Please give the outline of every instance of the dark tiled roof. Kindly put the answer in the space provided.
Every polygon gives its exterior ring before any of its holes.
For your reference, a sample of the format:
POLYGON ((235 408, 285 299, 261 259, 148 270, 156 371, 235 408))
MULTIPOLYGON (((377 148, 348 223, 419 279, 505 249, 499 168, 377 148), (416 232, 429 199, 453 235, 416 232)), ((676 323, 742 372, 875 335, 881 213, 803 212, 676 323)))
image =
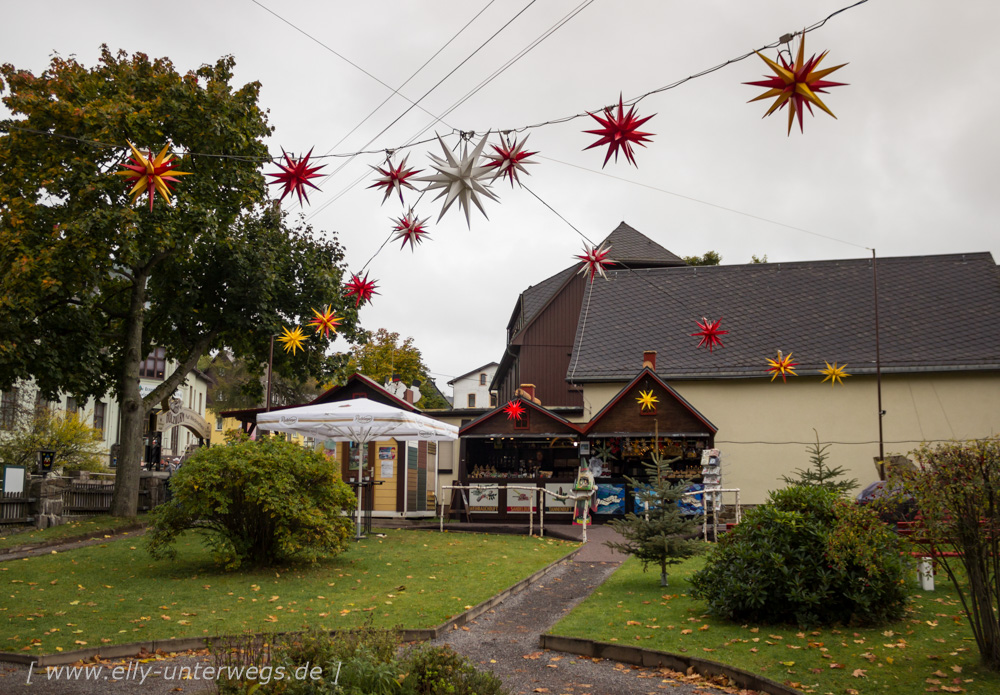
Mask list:
POLYGON ((570 267, 525 290, 522 294, 522 303, 523 321, 522 326, 526 326, 531 320, 576 271, 576 267, 570 267))
MULTIPOLYGON (((766 376, 766 359, 774 357, 777 349, 792 353, 801 373, 826 367, 823 361, 848 363, 848 373, 872 373, 875 366, 875 326, 871 259, 697 267, 681 267, 609 272, 609 281, 596 280, 582 310, 567 376, 572 381, 632 379, 640 367, 643 350, 657 350, 657 373, 664 378, 766 376), (691 335, 701 317, 722 318, 721 328, 731 332, 722 337, 725 347, 710 353, 691 335)), ((951 369, 1000 369, 1000 273, 990 253, 888 258, 878 260, 880 342, 883 371, 900 372, 951 369)))
POLYGON ((623 221, 602 243, 608 243, 612 246, 609 258, 632 267, 640 265, 645 267, 654 266, 681 266, 686 265, 685 261, 628 225, 623 221))

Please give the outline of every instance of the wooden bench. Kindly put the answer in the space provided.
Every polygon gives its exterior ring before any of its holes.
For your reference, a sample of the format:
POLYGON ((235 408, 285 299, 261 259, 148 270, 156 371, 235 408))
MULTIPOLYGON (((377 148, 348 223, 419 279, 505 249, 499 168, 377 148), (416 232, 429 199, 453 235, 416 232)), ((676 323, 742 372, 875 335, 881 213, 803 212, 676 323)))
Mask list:
POLYGON ((937 558, 944 557, 960 557, 964 554, 960 551, 940 550, 938 546, 948 544, 946 539, 931 539, 925 535, 927 530, 918 514, 916 520, 897 522, 896 531, 899 535, 910 538, 913 543, 923 546, 918 550, 910 551, 910 555, 919 559, 917 570, 922 590, 934 591, 934 577, 937 558))

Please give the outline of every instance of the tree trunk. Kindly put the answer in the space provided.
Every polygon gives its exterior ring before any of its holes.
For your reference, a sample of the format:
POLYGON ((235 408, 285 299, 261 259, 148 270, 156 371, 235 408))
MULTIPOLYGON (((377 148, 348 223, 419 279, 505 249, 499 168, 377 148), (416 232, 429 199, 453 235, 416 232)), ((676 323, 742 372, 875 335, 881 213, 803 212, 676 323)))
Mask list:
POLYGON ((129 310, 126 320, 125 355, 119 387, 121 415, 120 445, 111 510, 113 516, 135 518, 137 511, 142 453, 144 420, 146 415, 140 391, 139 369, 143 357, 141 352, 143 325, 143 314, 146 292, 147 274, 135 275, 129 310))

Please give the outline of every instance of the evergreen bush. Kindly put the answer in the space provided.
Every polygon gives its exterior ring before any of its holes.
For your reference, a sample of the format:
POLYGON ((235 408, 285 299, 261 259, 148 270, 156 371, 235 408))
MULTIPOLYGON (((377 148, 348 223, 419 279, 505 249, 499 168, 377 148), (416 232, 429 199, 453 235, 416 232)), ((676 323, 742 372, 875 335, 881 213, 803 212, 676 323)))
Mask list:
POLYGON ((711 611, 727 620, 759 623, 788 623, 801 625, 878 624, 902 617, 907 593, 904 576, 908 564, 900 539, 882 524, 872 511, 844 502, 836 492, 817 486, 795 486, 772 492, 767 503, 747 512, 741 523, 723 537, 708 558, 706 566, 692 577, 693 596, 707 602, 711 611))
POLYGON ((310 560, 344 551, 351 528, 351 519, 342 512, 354 508, 355 496, 342 480, 335 464, 319 453, 275 437, 267 437, 257 441, 242 441, 200 450, 171 477, 172 500, 152 511, 146 547, 154 557, 174 557, 175 551, 172 544, 182 532, 193 529, 204 533, 221 563, 230 569, 242 566, 267 566, 293 558, 310 560))

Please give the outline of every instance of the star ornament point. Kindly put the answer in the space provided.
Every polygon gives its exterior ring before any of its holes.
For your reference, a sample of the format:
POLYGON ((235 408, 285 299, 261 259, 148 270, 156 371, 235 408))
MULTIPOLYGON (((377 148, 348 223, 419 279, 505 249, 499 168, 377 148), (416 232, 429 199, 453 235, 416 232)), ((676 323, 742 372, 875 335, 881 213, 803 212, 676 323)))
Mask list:
POLYGON ((798 121, 800 132, 804 132, 803 113, 806 108, 813 115, 812 105, 816 106, 836 119, 834 114, 823 102, 818 95, 827 93, 827 89, 847 84, 824 79, 847 63, 828 68, 818 70, 819 65, 826 56, 827 52, 813 56, 806 60, 804 56, 805 35, 803 32, 796 58, 789 63, 780 53, 777 63, 757 52, 774 74, 766 79, 744 83, 753 86, 765 87, 767 90, 749 102, 773 98, 774 100, 764 116, 765 118, 780 109, 788 107, 787 135, 790 134, 794 121, 798 121))
POLYGON ((615 263, 612 259, 607 258, 612 246, 603 244, 599 247, 590 247, 584 246, 582 254, 573 257, 582 261, 577 274, 589 273, 590 282, 593 282, 595 275, 598 274, 605 279, 608 279, 605 270, 605 266, 615 263))
POLYGON ((843 378, 851 376, 850 374, 846 372, 846 364, 838 366, 838 362, 834 362, 833 365, 825 361, 826 369, 820 370, 820 373, 826 375, 822 382, 830 381, 832 386, 836 384, 839 380, 843 386, 843 378))
POLYGON ((415 249, 416 245, 423 242, 425 238, 430 238, 429 233, 424 225, 426 224, 427 218, 419 219, 411 208, 407 214, 395 220, 396 224, 393 230, 395 234, 392 241, 402 240, 401 249, 405 248, 406 244, 409 243, 412 251, 415 249))
POLYGON ((446 146, 440 135, 436 135, 444 154, 443 158, 429 152, 435 174, 414 179, 427 183, 425 191, 440 190, 435 200, 445 198, 438 220, 442 218, 456 200, 465 214, 467 226, 471 228, 470 211, 474 204, 486 218, 486 213, 482 203, 482 198, 499 200, 484 181, 490 174, 490 167, 479 164, 489 133, 469 152, 467 145, 463 145, 461 157, 457 157, 446 146))
POLYGON ((175 167, 180 163, 172 161, 174 154, 168 153, 170 146, 168 142, 154 158, 151 149, 145 157, 132 143, 128 141, 128 145, 132 152, 130 163, 121 164, 125 171, 115 172, 119 175, 128 177, 134 184, 129 193, 133 204, 145 192, 149 197, 149 209, 152 210, 155 196, 157 192, 169 203, 171 199, 171 189, 170 184, 178 181, 177 176, 190 175, 191 172, 176 171, 175 167))
POLYGON ((311 149, 303 158, 296 160, 282 150, 285 162, 274 162, 279 168, 279 172, 266 174, 275 179, 268 183, 272 185, 279 184, 283 186, 281 200, 291 193, 298 196, 300 204, 308 203, 308 198, 305 186, 320 190, 311 180, 320 176, 317 172, 326 165, 310 166, 309 160, 312 153, 311 149))
POLYGON ((529 136, 519 142, 515 137, 513 141, 502 138, 500 145, 491 145, 495 153, 484 155, 491 161, 485 166, 495 169, 491 183, 498 178, 508 178, 512 187, 516 181, 520 186, 519 173, 529 174, 524 165, 534 164, 538 162, 527 161, 529 157, 539 153, 535 151, 523 151, 529 136))
POLYGON ((352 278, 346 285, 346 291, 345 296, 350 297, 355 297, 356 307, 363 302, 370 301, 372 296, 379 293, 376 290, 377 285, 375 280, 368 280, 368 273, 366 273, 363 279, 357 274, 352 274, 352 278))
POLYGON ((655 410, 658 399, 653 393, 652 388, 648 391, 644 391, 640 390, 640 396, 635 399, 640 406, 641 411, 651 410, 649 411, 655 410))
POLYGON ((291 331, 286 327, 282 327, 283 335, 276 339, 283 344, 284 350, 293 354, 300 349, 304 350, 303 344, 307 337, 299 326, 295 326, 291 331))
POLYGON ((724 346, 720 336, 726 334, 730 331, 720 329, 721 317, 715 321, 711 321, 704 317, 699 321, 695 321, 700 330, 689 335, 693 337, 700 337, 701 339, 697 347, 701 347, 706 346, 711 353, 716 345, 721 348, 724 346))
POLYGON ((342 318, 335 316, 331 309, 331 305, 327 305, 325 311, 321 312, 313 308, 314 318, 308 322, 315 330, 317 334, 322 333, 324 338, 328 338, 331 332, 336 334, 338 326, 342 323, 342 318))
POLYGON ((408 179, 423 171, 406 167, 408 155, 402 159, 398 166, 394 167, 387 161, 384 168, 372 166, 380 175, 369 188, 379 188, 384 187, 385 191, 382 203, 386 201, 394 191, 398 193, 400 203, 404 205, 403 194, 403 189, 417 190, 408 179))
POLYGON ((792 361, 792 352, 789 352, 787 356, 783 355, 780 349, 777 352, 777 359, 767 359, 768 364, 770 365, 767 371, 772 373, 772 383, 776 377, 780 375, 785 383, 787 376, 798 376, 794 368, 799 364, 792 361))
POLYGON ((510 400, 503 409, 503 412, 507 414, 507 420, 520 420, 526 411, 522 403, 518 400, 510 400))
POLYGON ((601 124, 601 128, 584 132, 602 137, 585 149, 589 149, 606 145, 608 149, 602 168, 607 164, 613 153, 617 162, 619 150, 624 153, 626 160, 637 167, 634 157, 633 145, 640 145, 645 147, 645 142, 649 142, 653 133, 639 131, 638 128, 654 116, 639 118, 635 116, 635 104, 631 105, 628 113, 624 112, 623 100, 620 94, 617 116, 614 112, 614 106, 605 107, 603 117, 592 113, 588 114, 601 124))

